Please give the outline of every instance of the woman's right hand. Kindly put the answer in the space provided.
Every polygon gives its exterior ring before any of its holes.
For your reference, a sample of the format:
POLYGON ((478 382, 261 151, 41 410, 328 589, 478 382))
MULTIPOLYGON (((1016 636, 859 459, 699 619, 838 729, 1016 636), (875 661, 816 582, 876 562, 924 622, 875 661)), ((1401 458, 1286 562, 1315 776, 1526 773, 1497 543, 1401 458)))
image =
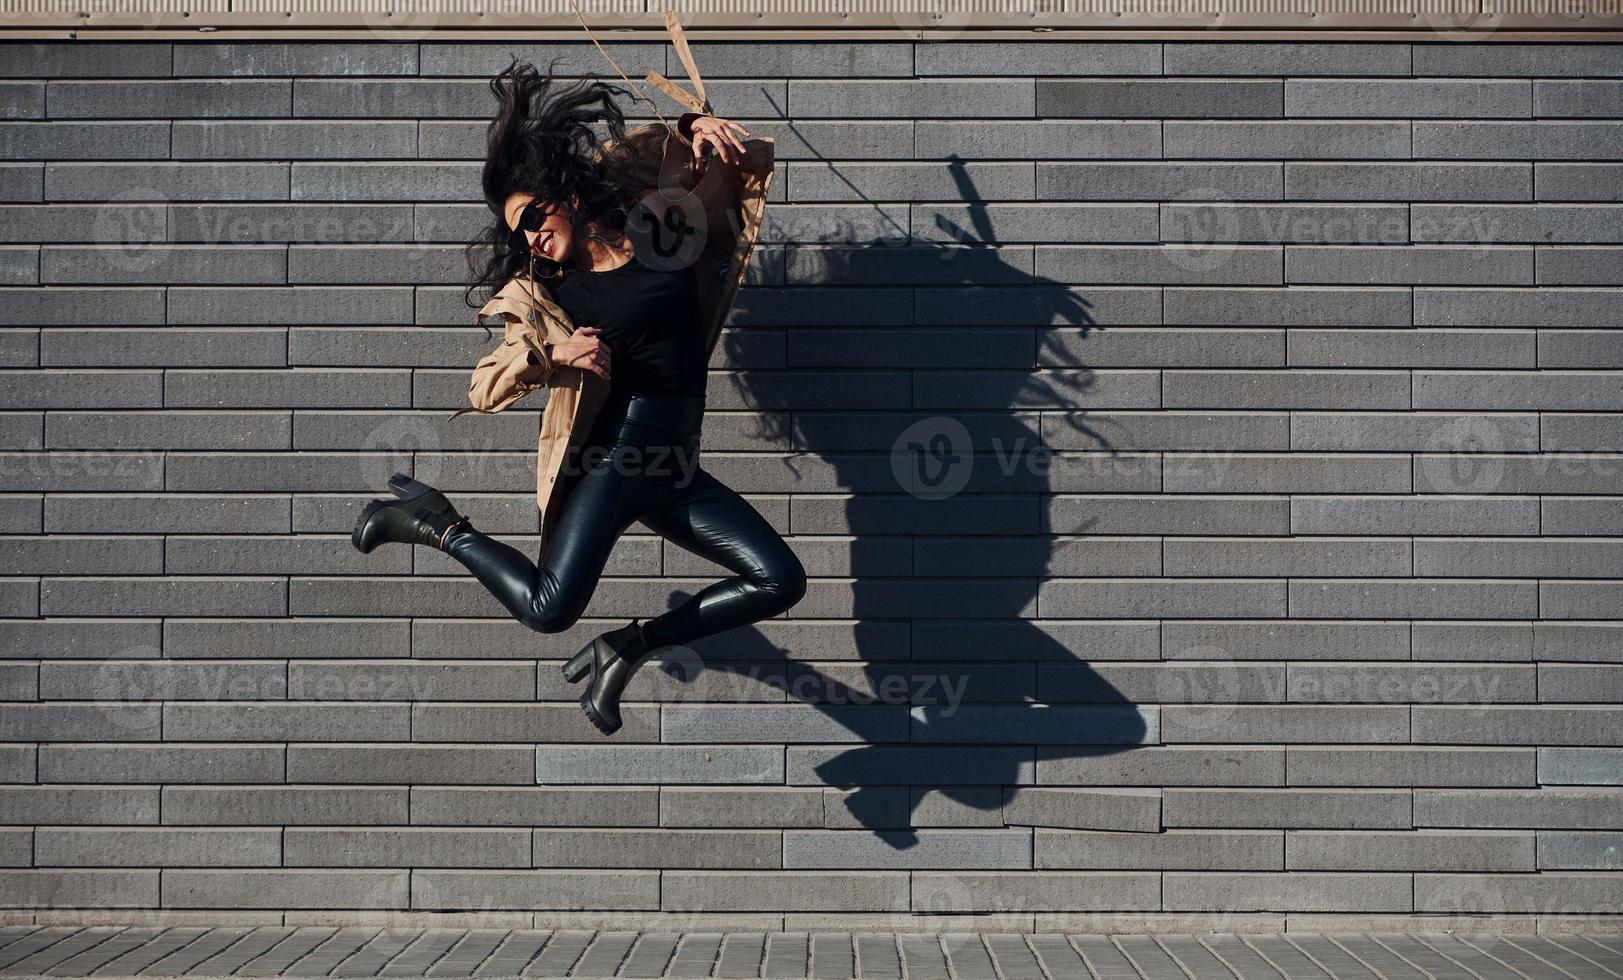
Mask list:
POLYGON ((607 343, 600 338, 601 328, 589 326, 577 327, 569 340, 552 345, 554 364, 575 367, 592 372, 605 380, 610 380, 611 351, 607 343))

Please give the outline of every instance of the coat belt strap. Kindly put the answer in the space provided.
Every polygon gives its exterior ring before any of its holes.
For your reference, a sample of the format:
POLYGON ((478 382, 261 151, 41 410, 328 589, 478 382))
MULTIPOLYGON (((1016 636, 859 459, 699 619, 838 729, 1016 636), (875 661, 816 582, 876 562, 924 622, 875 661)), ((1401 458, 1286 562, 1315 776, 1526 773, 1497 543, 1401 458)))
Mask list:
MULTIPOLYGON (((713 115, 709 100, 705 97, 702 79, 697 70, 675 10, 667 9, 663 17, 684 67, 698 92, 696 96, 684 90, 655 71, 650 70, 646 75, 646 79, 675 101, 695 112, 713 115)), ((575 0, 570 0, 588 37, 628 85, 637 88, 593 34, 575 0)), ((671 124, 660 112, 657 105, 638 89, 638 96, 649 104, 660 121, 675 131, 677 127, 671 124)))
MULTIPOLYGON (((693 111, 710 112, 710 104, 705 92, 703 81, 691 52, 676 10, 668 7, 664 12, 664 19, 673 44, 697 95, 696 105, 690 105, 693 111)), ((650 72, 650 82, 654 73, 650 72)))

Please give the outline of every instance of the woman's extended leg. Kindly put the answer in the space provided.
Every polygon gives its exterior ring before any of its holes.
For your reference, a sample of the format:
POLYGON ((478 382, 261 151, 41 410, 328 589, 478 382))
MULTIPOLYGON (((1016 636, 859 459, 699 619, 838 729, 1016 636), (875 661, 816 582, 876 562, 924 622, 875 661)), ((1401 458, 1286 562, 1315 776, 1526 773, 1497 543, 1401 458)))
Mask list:
POLYGON ((675 496, 639 517, 642 524, 688 551, 706 557, 737 574, 713 584, 675 608, 642 624, 650 647, 679 644, 765 619, 789 609, 804 596, 807 575, 797 556, 764 517, 742 497, 701 467, 694 468, 692 480, 675 496))
POLYGON ((616 540, 636 517, 640 485, 623 467, 608 463, 587 468, 567 497, 544 560, 539 569, 526 555, 463 524, 451 529, 443 549, 470 570, 518 620, 539 633, 557 633, 572 627, 586 608, 616 540))

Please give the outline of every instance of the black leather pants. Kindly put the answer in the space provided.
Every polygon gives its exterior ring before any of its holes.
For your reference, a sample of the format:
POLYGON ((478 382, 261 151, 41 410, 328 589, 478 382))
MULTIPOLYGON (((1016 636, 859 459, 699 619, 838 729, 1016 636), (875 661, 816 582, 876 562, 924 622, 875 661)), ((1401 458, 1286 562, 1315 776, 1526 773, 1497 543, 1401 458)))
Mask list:
POLYGON ((569 629, 585 611, 616 540, 634 520, 688 551, 706 557, 735 573, 642 625, 651 646, 679 644, 776 615, 797 603, 806 589, 805 571, 796 555, 757 509, 698 465, 699 428, 704 399, 659 395, 610 395, 577 453, 566 459, 558 492, 568 491, 540 568, 522 553, 462 524, 450 531, 443 549, 472 572, 518 620, 538 632, 553 633, 569 629))

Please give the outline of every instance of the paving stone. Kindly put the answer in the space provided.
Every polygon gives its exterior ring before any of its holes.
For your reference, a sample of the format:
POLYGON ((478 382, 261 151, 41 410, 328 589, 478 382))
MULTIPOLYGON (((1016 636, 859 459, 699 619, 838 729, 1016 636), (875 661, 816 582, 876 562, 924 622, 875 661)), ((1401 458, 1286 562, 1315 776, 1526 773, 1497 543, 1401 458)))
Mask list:
POLYGON ((852 977, 856 975, 855 955, 850 935, 842 934, 814 933, 811 937, 811 976, 820 978, 843 977, 852 977))
POLYGON ((942 945, 947 955, 949 968, 954 976, 970 980, 989 980, 996 977, 996 970, 991 956, 979 934, 948 933, 942 935, 942 945))
POLYGON ((519 976, 551 938, 552 932, 546 930, 536 931, 519 930, 509 934, 484 963, 474 971, 474 976, 519 976))
POLYGON ((950 980, 946 955, 937 936, 933 934, 903 934, 898 936, 898 946, 901 952, 904 974, 911 980, 950 980))
POLYGON ((626 977, 658 977, 663 976, 681 937, 679 933, 648 933, 641 937, 627 958, 619 975, 626 977))
POLYGON ((599 933, 576 964, 572 972, 577 975, 585 977, 611 976, 617 973, 627 954, 634 944, 638 935, 634 932, 609 931, 599 933))
POLYGON ((667 975, 671 977, 706 977, 710 976, 724 936, 718 933, 693 933, 685 936, 679 945, 667 975))
POLYGON ((725 978, 759 977, 765 945, 765 933, 730 933, 724 939, 719 962, 714 976, 725 978))
POLYGON ((767 976, 787 978, 803 978, 808 976, 810 946, 808 933, 802 932, 771 933, 768 937, 765 970, 767 976))
POLYGON ((854 937, 857 957, 857 977, 901 978, 901 960, 894 937, 889 934, 877 935, 861 934, 854 937))

